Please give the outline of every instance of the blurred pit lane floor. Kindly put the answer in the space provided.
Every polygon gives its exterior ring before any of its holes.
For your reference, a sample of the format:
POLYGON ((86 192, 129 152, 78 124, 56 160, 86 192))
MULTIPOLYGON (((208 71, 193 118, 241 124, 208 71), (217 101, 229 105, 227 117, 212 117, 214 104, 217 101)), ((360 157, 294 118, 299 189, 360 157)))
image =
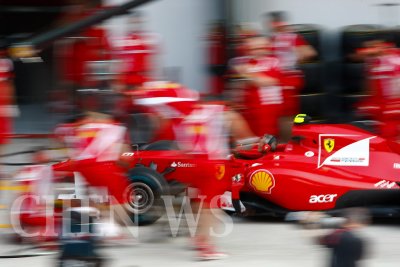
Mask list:
MULTIPOLYGON (((328 255, 326 250, 312 244, 313 237, 309 230, 300 230, 294 225, 287 224, 282 222, 270 221, 257 222, 235 218, 234 229, 232 233, 226 237, 217 241, 220 247, 229 254, 229 258, 217 261, 200 262, 193 260, 195 252, 189 249, 189 240, 185 237, 159 239, 156 243, 153 235, 159 234, 159 224, 140 228, 139 244, 134 246, 114 247, 108 247, 101 250, 108 260, 107 266, 120 267, 149 266, 172 266, 176 267, 185 266, 264 266, 281 267, 298 266, 310 267, 324 266, 328 255)), ((369 257, 362 266, 370 267, 374 266, 381 267, 397 266, 400 259, 399 245, 400 241, 400 228, 396 225, 380 225, 368 226, 363 233, 370 240, 369 247, 369 257)), ((55 255, 28 258, 0 259, 2 266, 28 266, 32 267, 47 266, 54 266, 55 255)), ((0 251, 11 249, 12 245, 0 245, 0 251)))

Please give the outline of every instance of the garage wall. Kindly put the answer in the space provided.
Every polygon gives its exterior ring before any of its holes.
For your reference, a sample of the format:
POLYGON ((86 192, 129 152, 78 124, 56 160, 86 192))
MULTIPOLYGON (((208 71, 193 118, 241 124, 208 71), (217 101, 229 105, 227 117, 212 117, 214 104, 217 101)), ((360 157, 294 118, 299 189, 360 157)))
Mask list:
MULTIPOLYGON (((208 23, 219 18, 220 13, 217 0, 157 0, 140 8, 148 17, 147 29, 152 32, 160 34, 162 46, 160 65, 168 69, 178 69, 181 82, 190 87, 202 91, 207 90, 206 55, 206 44, 204 38, 206 36, 208 23)), ((116 19, 110 20, 106 24, 109 29, 111 34, 115 37, 123 35, 126 30, 125 23, 126 18, 121 17, 116 19)), ((106 0, 106 4, 115 4, 125 2, 127 0, 106 0)))

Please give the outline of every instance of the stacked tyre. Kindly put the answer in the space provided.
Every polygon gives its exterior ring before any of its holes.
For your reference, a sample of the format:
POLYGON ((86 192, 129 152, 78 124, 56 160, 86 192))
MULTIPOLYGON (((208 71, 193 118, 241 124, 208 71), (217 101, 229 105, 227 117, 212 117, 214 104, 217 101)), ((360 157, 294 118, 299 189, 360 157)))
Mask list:
POLYGON ((291 25, 291 29, 296 33, 302 36, 306 41, 310 45, 317 51, 317 56, 309 62, 304 63, 299 66, 300 70, 302 70, 304 77, 304 86, 300 94, 300 108, 301 112, 311 115, 314 118, 319 118, 323 116, 323 107, 322 105, 324 96, 323 87, 323 64, 321 60, 321 47, 320 43, 321 35, 321 29, 318 25, 310 24, 297 24, 295 25, 291 25))
POLYGON ((356 60, 354 56, 356 54, 357 50, 365 46, 365 42, 380 39, 387 40, 389 35, 381 26, 365 24, 366 25, 351 25, 343 28, 341 36, 342 36, 341 42, 342 50, 342 90, 341 94, 343 102, 344 114, 351 114, 354 109, 354 106, 365 97, 366 74, 365 63, 356 60))

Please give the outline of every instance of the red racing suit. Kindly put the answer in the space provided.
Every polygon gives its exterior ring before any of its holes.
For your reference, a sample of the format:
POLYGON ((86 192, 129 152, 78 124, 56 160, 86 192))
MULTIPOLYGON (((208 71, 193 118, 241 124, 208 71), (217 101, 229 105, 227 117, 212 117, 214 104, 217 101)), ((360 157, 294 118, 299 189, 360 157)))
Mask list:
POLYGON ((96 86, 96 82, 92 75, 94 71, 94 62, 99 61, 111 60, 110 46, 107 35, 107 32, 103 29, 99 27, 92 27, 82 32, 81 37, 75 38, 62 45, 60 54, 62 63, 61 64, 61 69, 64 80, 71 82, 80 87, 96 86))
POLYGON ((79 123, 60 126, 56 130, 56 134, 62 137, 65 141, 70 149, 70 156, 71 160, 63 163, 53 165, 55 171, 63 171, 78 172, 82 174, 85 179, 91 186, 106 187, 110 195, 112 195, 119 204, 125 203, 129 200, 124 196, 125 191, 129 184, 122 168, 117 163, 121 153, 122 146, 125 142, 126 136, 126 128, 117 124, 106 122, 83 122, 79 123))
POLYGON ((46 206, 43 199, 34 199, 40 197, 49 197, 54 194, 52 184, 54 177, 51 166, 45 165, 35 165, 31 166, 25 166, 15 175, 14 179, 23 181, 22 184, 23 185, 30 189, 20 194, 26 198, 21 205, 19 212, 19 217, 22 224, 39 227, 45 227, 47 222, 49 221, 46 211, 46 206))
POLYGON ((201 196, 205 196, 205 205, 218 204, 212 201, 214 199, 230 189, 232 183, 230 174, 226 172, 224 163, 229 154, 228 139, 228 133, 224 116, 225 106, 218 104, 200 104, 197 100, 197 92, 183 88, 169 88, 171 89, 147 90, 143 99, 137 99, 138 104, 149 106, 156 113, 164 117, 169 120, 171 129, 169 137, 176 141, 180 149, 188 159, 195 160, 197 169, 202 171, 195 172, 190 168, 182 168, 181 172, 187 170, 187 177, 190 177, 188 185, 198 189, 201 196))
POLYGON ((283 73, 283 77, 282 84, 283 88, 284 110, 284 115, 294 115, 300 112, 298 93, 299 94, 304 85, 303 73, 297 69, 298 58, 296 48, 307 44, 302 36, 295 33, 285 32, 283 33, 277 33, 272 36, 272 50, 274 55, 279 59, 283 73))
POLYGON ((279 134, 278 120, 282 112, 283 99, 281 82, 283 77, 282 72, 280 68, 279 61, 276 57, 266 56, 260 59, 254 59, 251 57, 246 57, 236 58, 232 64, 246 64, 250 65, 250 72, 256 73, 280 80, 279 81, 279 85, 260 87, 248 81, 246 86, 245 84, 243 101, 246 109, 243 111, 243 115, 253 132, 258 136, 262 136, 267 133, 275 135, 279 134))
POLYGON ((368 74, 371 93, 370 97, 364 105, 364 108, 369 107, 369 110, 372 111, 373 119, 381 122, 380 127, 380 132, 383 137, 396 141, 400 133, 398 126, 400 122, 400 51, 397 49, 390 49, 385 52, 385 54, 374 58, 368 63, 368 74))
POLYGON ((204 203, 217 205, 217 202, 212 202, 213 198, 221 195, 230 189, 231 182, 230 175, 225 172, 225 166, 223 162, 229 154, 228 139, 228 131, 226 128, 224 117, 225 106, 221 105, 203 104, 198 106, 180 122, 174 123, 173 128, 176 140, 180 149, 186 152, 187 157, 196 159, 197 168, 202 172, 189 172, 192 177, 190 186, 197 188, 200 194, 206 197, 204 203))
POLYGON ((13 66, 11 60, 0 56, 0 145, 6 143, 8 139, 8 135, 11 134, 12 128, 12 118, 13 116, 12 112, 14 93, 13 87, 11 83, 12 73, 13 66))
POLYGON ((133 32, 118 42, 118 46, 116 50, 117 56, 121 62, 119 80, 123 85, 130 86, 138 86, 150 80, 151 71, 153 70, 152 59, 156 51, 156 45, 157 41, 155 36, 142 32, 133 32))

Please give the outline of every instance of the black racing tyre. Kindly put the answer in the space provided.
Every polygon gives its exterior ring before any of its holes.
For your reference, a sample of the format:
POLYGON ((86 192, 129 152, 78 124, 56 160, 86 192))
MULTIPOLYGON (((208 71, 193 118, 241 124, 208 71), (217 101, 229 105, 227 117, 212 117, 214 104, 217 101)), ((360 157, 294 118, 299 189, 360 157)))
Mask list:
POLYGON ((343 77, 342 75, 343 87, 344 91, 341 93, 348 94, 358 94, 363 93, 365 92, 366 76, 366 68, 365 64, 361 63, 346 63, 344 64, 343 65, 343 77))
POLYGON ((392 28, 388 30, 389 40, 395 43, 396 47, 400 47, 400 27, 398 26, 393 28, 392 28))
POLYGON ((324 97, 325 99, 325 94, 321 93, 317 94, 300 95, 300 109, 301 113, 306 114, 317 120, 324 117, 325 108, 325 104, 324 97))
POLYGON ((304 63, 299 66, 300 70, 303 72, 304 78, 304 86, 301 91, 301 94, 305 94, 322 93, 323 91, 323 64, 321 63, 304 63))
MULTIPOLYGON (((179 150, 179 148, 176 142, 171 140, 161 140, 148 144, 144 145, 141 149, 141 150, 152 151, 170 151, 179 150)), ((172 195, 177 195, 183 192, 186 187, 187 186, 175 180, 170 180, 168 181, 168 185, 169 193, 172 195)), ((164 175, 170 171, 172 171, 167 169, 161 174, 164 175)))
POLYGON ((132 213, 131 216, 132 221, 141 225, 148 225, 157 221, 165 212, 164 203, 161 197, 169 193, 168 184, 162 175, 151 169, 146 167, 139 166, 130 170, 128 174, 131 184, 126 190, 125 194, 128 199, 128 210, 132 213))
POLYGON ((358 103, 365 101, 366 98, 368 98, 368 95, 356 94, 344 94, 340 96, 342 101, 342 109, 345 114, 346 114, 346 118, 348 121, 364 119, 369 120, 373 119, 365 113, 366 117, 359 117, 360 114, 358 114, 356 107, 358 103))

